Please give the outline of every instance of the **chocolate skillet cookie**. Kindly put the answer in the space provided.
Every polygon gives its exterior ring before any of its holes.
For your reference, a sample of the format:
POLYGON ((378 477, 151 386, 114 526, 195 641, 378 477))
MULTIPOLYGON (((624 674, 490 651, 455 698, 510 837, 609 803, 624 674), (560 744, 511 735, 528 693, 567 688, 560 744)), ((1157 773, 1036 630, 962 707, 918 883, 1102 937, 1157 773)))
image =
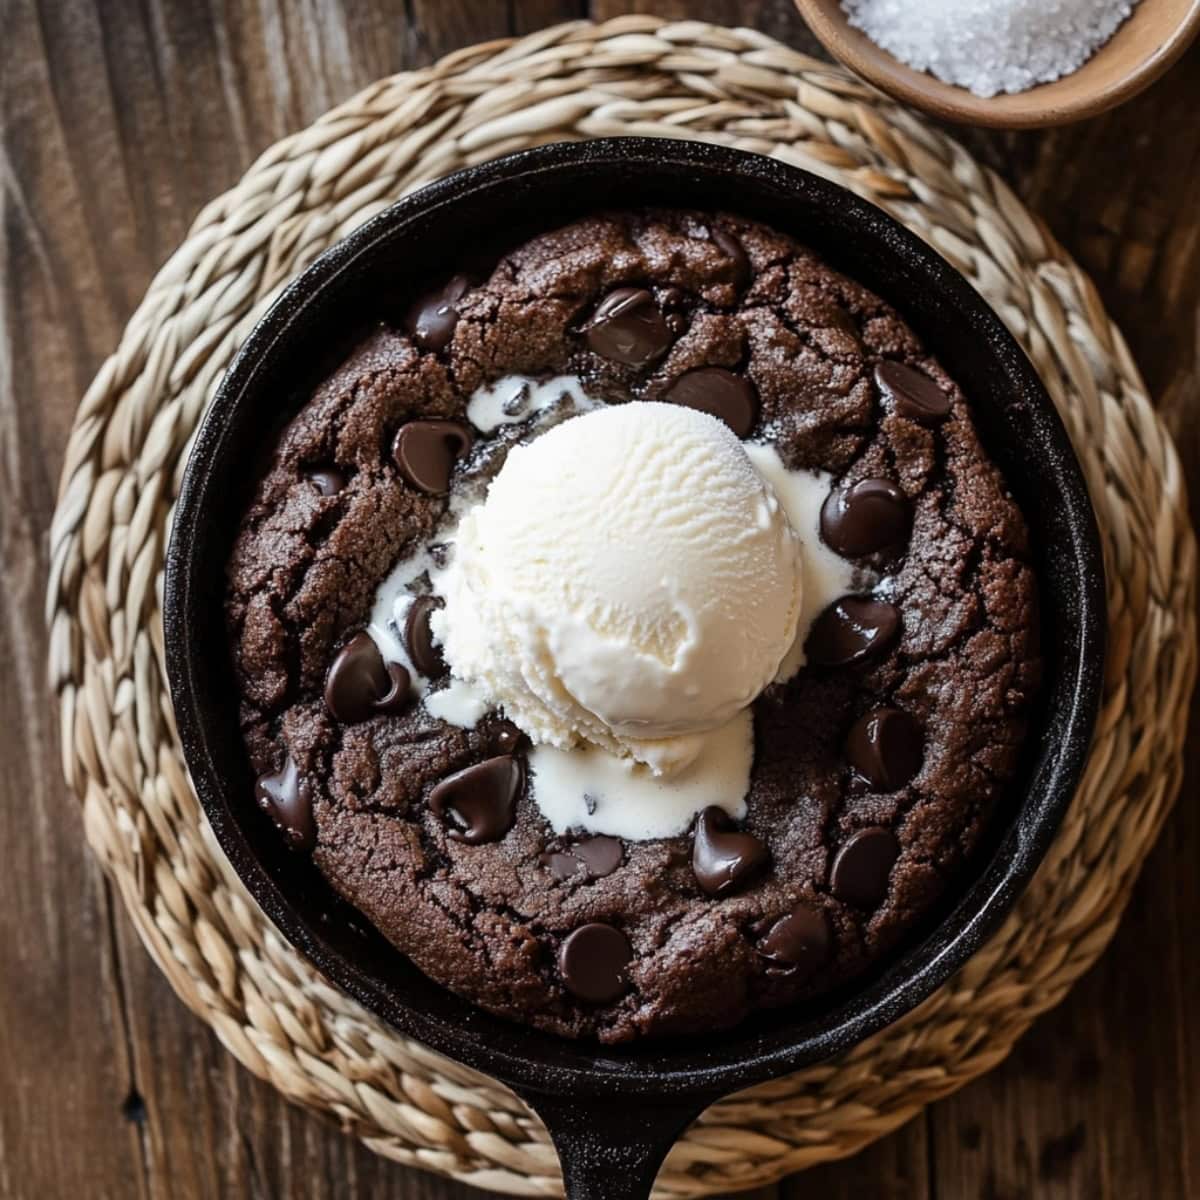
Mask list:
POLYGON ((966 399, 892 308, 786 236, 733 216, 661 210, 598 215, 537 237, 505 256, 486 279, 448 273, 391 323, 382 323, 314 393, 285 431, 246 511, 228 567, 227 620, 246 748, 258 780, 256 799, 286 839, 430 977, 488 1010, 558 1034, 611 1041, 727 1028, 753 1011, 812 997, 861 974, 890 949, 963 870, 990 817, 1008 802, 1039 672, 1036 589, 1022 517, 976 436, 966 399), (418 598, 399 629, 407 661, 389 661, 366 630, 377 590, 397 562, 429 546, 434 563, 451 494, 483 489, 515 442, 536 437, 564 415, 551 410, 484 431, 466 417, 471 395, 510 375, 577 378, 600 401, 660 400, 719 417, 742 439, 773 444, 786 468, 832 475, 820 514, 821 539, 862 581, 819 614, 806 634, 807 665, 754 700, 754 761, 744 820, 707 807, 680 836, 641 841, 575 832, 556 836, 532 797, 528 738, 498 710, 465 729, 431 714, 427 702, 449 683, 431 623, 438 599, 418 598))

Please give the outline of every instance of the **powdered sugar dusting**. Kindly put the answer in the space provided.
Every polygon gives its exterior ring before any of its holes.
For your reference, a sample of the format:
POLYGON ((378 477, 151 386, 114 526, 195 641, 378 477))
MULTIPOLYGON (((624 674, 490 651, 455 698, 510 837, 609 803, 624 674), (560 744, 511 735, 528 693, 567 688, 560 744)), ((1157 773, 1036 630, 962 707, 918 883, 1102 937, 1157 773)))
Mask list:
POLYGON ((851 25, 864 32, 877 44, 908 65, 983 97, 1020 92, 1075 72, 1102 46, 1131 14, 1138 0, 841 0, 851 25))

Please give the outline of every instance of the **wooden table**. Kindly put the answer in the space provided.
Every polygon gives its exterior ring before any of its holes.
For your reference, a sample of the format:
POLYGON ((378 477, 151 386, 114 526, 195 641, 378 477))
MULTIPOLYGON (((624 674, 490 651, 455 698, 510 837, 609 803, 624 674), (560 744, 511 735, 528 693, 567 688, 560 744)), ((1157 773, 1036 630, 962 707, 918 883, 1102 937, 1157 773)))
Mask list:
MULTIPOLYGON (((225 0, 0 0, 3 154, 0 158, 0 530, 5 584, 0 600, 0 789, 0 1082, 0 1197, 95 1200, 105 1197, 440 1198, 482 1195, 378 1159, 322 1122, 289 1106, 235 1063, 208 1028, 186 1013, 152 965, 84 845, 76 808, 59 775, 57 724, 45 691, 42 605, 47 569, 47 529, 73 408, 150 280, 204 201, 233 183, 260 150, 374 79, 470 43, 585 15, 604 19, 632 9, 754 26, 806 50, 815 47, 788 0, 404 0, 225 0)), ((1178 1200, 1200 1196, 1200 870, 1200 739, 1194 737, 1184 795, 1147 867, 1112 949, 1058 1010, 1042 1019, 1005 1064, 855 1159, 808 1173, 756 1196, 1014 1200, 1061 1197, 1178 1200)), ((1200 491, 1200 45, 1159 84, 1117 113, 1064 131, 1015 135, 963 132, 967 145, 1004 175, 1094 275, 1177 438, 1195 490, 1200 491)))

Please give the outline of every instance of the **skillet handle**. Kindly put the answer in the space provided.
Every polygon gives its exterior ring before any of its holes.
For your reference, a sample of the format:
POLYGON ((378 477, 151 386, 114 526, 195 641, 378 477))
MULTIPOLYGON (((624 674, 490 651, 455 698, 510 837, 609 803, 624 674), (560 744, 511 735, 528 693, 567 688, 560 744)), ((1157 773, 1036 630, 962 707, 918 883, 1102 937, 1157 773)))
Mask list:
POLYGON ((523 1097, 543 1120, 550 1134, 561 1163, 567 1200, 648 1200, 660 1165, 680 1133, 711 1103, 713 1097, 639 1102, 624 1098, 566 1097, 524 1092, 523 1097))

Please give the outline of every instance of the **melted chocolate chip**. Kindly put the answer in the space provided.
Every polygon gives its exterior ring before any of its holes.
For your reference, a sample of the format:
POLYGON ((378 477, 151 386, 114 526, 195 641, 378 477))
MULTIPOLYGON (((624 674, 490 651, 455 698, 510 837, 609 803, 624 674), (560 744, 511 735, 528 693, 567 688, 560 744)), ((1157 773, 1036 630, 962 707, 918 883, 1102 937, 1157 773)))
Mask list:
POLYGON ((297 765, 289 754, 279 772, 263 774, 256 781, 256 800, 260 808, 267 812, 286 840, 289 847, 298 851, 311 851, 316 842, 316 828, 312 811, 311 790, 307 780, 300 775, 297 765))
POLYGON ((625 849, 619 839, 602 835, 596 836, 585 838, 562 851, 544 852, 539 855, 539 861, 550 870, 556 879, 564 880, 581 872, 594 879, 608 876, 622 864, 625 849))
POLYGON ((739 831, 727 813, 718 806, 710 806, 702 811, 697 821, 693 843, 692 864, 697 883, 708 896, 722 896, 737 890, 765 868, 771 859, 765 844, 751 834, 739 831))
POLYGON ((448 345, 453 335, 459 316, 457 305, 471 285, 466 275, 456 274, 442 288, 419 299, 409 308, 404 319, 404 329, 421 350, 440 352, 448 345))
POLYGON ((689 298, 688 294, 683 288, 673 285, 661 290, 659 294, 660 305, 667 313, 678 312, 686 308, 689 298))
POLYGON ((627 989, 625 969, 634 956, 626 935, 609 925, 597 922, 584 925, 573 931, 563 942, 558 955, 558 966, 564 985, 576 996, 591 1003, 605 1003, 616 999, 627 989))
POLYGON ((443 495, 448 492, 450 477, 455 463, 471 449, 473 436, 469 427, 459 422, 440 420, 415 420, 402 425, 396 435, 392 449, 393 458, 403 478, 418 490, 431 495, 443 495))
POLYGON ((590 349, 608 360, 632 367, 642 367, 662 356, 671 344, 672 334, 651 293, 644 289, 625 287, 610 292, 597 308, 586 330, 586 339, 590 349))
POLYGON ((306 476, 317 488, 321 495, 330 496, 340 492, 346 484, 346 478, 343 472, 336 468, 331 467, 327 468, 313 468, 306 471, 306 476))
POLYGON ((852 727, 847 738, 846 751, 851 766, 868 783, 880 791, 894 791, 904 786, 918 773, 923 761, 923 732, 917 721, 905 711, 889 707, 881 707, 866 712, 852 727))
POLYGON ((678 379, 664 397, 666 401, 702 411, 725 422, 738 438, 745 438, 751 433, 758 419, 759 404, 757 392, 753 384, 746 378, 720 367, 704 367, 687 372, 678 379))
POLYGON ((442 601, 435 596, 423 595, 415 598, 410 605, 404 624, 404 642, 411 661, 419 674, 430 679, 437 679, 446 673, 447 668, 440 647, 434 643, 430 626, 430 616, 442 606, 442 601))
POLYGON ((879 658, 890 648, 899 635, 901 626, 900 612, 894 605, 865 596, 845 596, 826 608, 814 621, 805 643, 805 651, 809 662, 819 666, 845 666, 879 658))
POLYGON ((578 842, 570 848, 571 854, 583 863, 589 875, 595 878, 608 876, 621 865, 624 855, 624 845, 618 838, 602 835, 596 835, 578 842))
POLYGON ((734 284, 740 290, 746 287, 753 275, 750 260, 740 240, 732 234, 719 227, 712 227, 710 235, 713 242, 732 263, 734 284))
POLYGON ((619 839, 603 835, 598 835, 582 839, 560 851, 542 853, 538 859, 558 879, 563 880, 580 873, 596 878, 605 877, 618 868, 623 861, 624 847, 619 839))
POLYGON ((547 867, 556 880, 562 881, 585 871, 585 865, 569 852, 544 852, 539 855, 539 861, 543 866, 547 867))
POLYGON ((331 714, 342 723, 351 724, 363 721, 374 715, 393 713, 405 708, 410 698, 410 681, 408 673, 401 664, 385 663, 377 646, 366 632, 359 632, 342 648, 327 672, 324 690, 325 703, 331 714))
POLYGON ((389 690, 373 704, 375 715, 395 715, 408 708, 413 699, 410 674, 403 665, 395 662, 387 662, 386 669, 389 681, 389 690))
POLYGON ((946 419, 952 409, 950 399, 940 387, 926 375, 902 363, 885 360, 875 368, 875 381, 883 395, 890 398, 898 414, 926 425, 937 425, 946 419))
POLYGON ((580 872, 584 871, 584 864, 570 853, 564 852, 542 852, 539 856, 539 862, 548 869, 557 880, 565 880, 580 872))
POLYGON ((496 718, 489 721, 481 731, 486 754, 495 756, 515 754, 525 746, 527 740, 523 732, 512 722, 502 718, 496 718))
POLYGON ((431 809, 438 817, 451 822, 450 837, 473 845, 497 840, 505 834, 512 825, 516 801, 523 790, 525 773, 522 759, 509 755, 503 755, 490 758, 466 768, 442 780, 431 791, 429 801, 431 809))
POLYGON ((758 953, 771 961, 776 970, 789 975, 810 976, 828 961, 832 939, 828 919, 822 910, 801 902, 788 914, 775 921, 757 947, 758 953))
POLYGON ((821 510, 820 527, 822 538, 835 552, 845 557, 855 557, 898 548, 907 542, 912 522, 912 510, 909 500, 894 482, 872 478, 861 480, 845 490, 839 488, 831 491, 821 510))
POLYGON ((886 898, 891 870, 900 852, 898 841, 891 830, 881 827, 873 827, 855 832, 843 845, 835 858, 831 873, 831 889, 839 899, 862 908, 873 908, 886 898))
POLYGON ((861 331, 857 322, 853 315, 845 309, 836 307, 829 310, 825 317, 826 327, 841 333, 851 341, 856 352, 861 353, 863 349, 861 331))

